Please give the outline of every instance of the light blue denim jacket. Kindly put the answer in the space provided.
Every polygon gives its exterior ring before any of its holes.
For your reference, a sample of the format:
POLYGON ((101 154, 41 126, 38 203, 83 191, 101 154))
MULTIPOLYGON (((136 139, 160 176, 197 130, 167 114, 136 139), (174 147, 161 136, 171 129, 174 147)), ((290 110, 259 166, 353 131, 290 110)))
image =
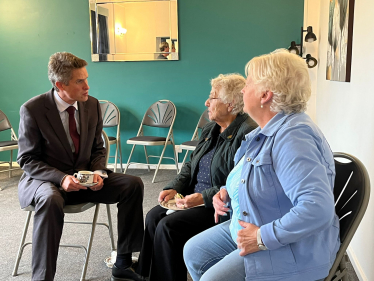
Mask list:
POLYGON ((260 226, 262 239, 268 250, 246 255, 245 259, 246 280, 263 280, 312 281, 321 279, 327 276, 340 246, 339 231, 339 221, 335 212, 333 190, 335 171, 333 155, 329 146, 321 131, 305 113, 287 115, 278 112, 263 129, 259 127, 248 134, 236 154, 234 161, 236 163, 244 156, 244 161, 239 188, 240 219, 247 222, 260 226))

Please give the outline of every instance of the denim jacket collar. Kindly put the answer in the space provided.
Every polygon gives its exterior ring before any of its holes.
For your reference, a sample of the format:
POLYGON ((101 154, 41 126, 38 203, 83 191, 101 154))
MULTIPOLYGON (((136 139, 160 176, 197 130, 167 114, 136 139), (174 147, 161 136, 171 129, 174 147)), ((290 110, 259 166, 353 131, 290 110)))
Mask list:
POLYGON ((251 132, 251 133, 246 135, 246 141, 247 141, 261 133, 262 134, 269 137, 269 136, 273 136, 285 122, 290 116, 294 115, 294 113, 290 114, 286 114, 283 112, 279 112, 266 124, 264 128, 260 129, 262 128, 259 127, 251 132))

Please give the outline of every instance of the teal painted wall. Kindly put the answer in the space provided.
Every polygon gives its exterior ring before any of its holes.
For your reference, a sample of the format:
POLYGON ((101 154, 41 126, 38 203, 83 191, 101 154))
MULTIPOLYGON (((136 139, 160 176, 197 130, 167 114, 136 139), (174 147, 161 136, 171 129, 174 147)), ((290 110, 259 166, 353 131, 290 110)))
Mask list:
MULTIPOLYGON (((190 139, 201 112, 205 109, 204 103, 210 92, 209 80, 221 73, 239 72, 244 75, 244 66, 254 56, 270 52, 275 49, 289 46, 291 41, 298 41, 303 20, 303 0, 178 0, 180 61, 130 62, 109 62, 93 63, 90 59, 89 17, 88 0, 0 0, 0 107, 8 116, 17 132, 19 120, 19 108, 25 101, 34 96, 48 91, 51 87, 47 77, 47 65, 50 55, 58 51, 66 51, 71 52, 89 62, 87 68, 89 75, 90 95, 100 99, 107 99, 117 104, 121 111, 121 131, 123 156, 126 162, 131 146, 126 144, 126 139, 135 136, 145 110, 155 101, 161 99, 168 99, 174 102, 177 108, 177 116, 174 128, 175 138, 177 144, 190 139)), ((143 149, 138 148, 134 160, 144 160, 143 149)), ((166 160, 165 164, 173 162, 166 160)), ((4 159, 3 152, 0 157, 4 159)))

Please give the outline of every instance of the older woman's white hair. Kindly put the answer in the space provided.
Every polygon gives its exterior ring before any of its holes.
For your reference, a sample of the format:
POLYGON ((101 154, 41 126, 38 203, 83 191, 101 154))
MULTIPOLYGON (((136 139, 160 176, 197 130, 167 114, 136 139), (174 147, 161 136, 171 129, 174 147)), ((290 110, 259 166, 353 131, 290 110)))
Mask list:
POLYGON ((259 91, 269 90, 273 92, 273 99, 270 108, 273 112, 278 112, 282 111, 287 114, 294 113, 304 112, 307 106, 307 102, 311 95, 311 88, 309 75, 306 63, 302 58, 283 49, 279 49, 271 53, 256 57, 249 61, 245 68, 246 75, 250 77, 255 85, 259 86, 259 91))
POLYGON ((218 91, 218 96, 224 104, 230 103, 233 108, 231 114, 235 115, 239 113, 243 113, 244 102, 243 101, 243 96, 241 92, 242 89, 245 85, 245 78, 239 74, 234 73, 232 74, 221 74, 217 77, 211 80, 211 86, 218 91))

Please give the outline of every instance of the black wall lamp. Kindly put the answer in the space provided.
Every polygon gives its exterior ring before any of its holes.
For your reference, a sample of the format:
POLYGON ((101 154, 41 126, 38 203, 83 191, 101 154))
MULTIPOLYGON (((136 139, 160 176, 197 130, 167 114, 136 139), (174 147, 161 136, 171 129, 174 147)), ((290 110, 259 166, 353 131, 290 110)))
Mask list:
POLYGON ((301 57, 306 60, 306 62, 308 66, 308 68, 312 68, 316 66, 317 64, 317 60, 309 54, 307 54, 305 58, 303 56, 303 32, 307 32, 304 39, 305 42, 311 43, 317 40, 316 36, 313 32, 312 26, 308 26, 306 30, 304 30, 301 26, 301 31, 300 44, 296 44, 295 40, 291 42, 291 46, 288 49, 290 53, 293 53, 300 56, 301 57))

